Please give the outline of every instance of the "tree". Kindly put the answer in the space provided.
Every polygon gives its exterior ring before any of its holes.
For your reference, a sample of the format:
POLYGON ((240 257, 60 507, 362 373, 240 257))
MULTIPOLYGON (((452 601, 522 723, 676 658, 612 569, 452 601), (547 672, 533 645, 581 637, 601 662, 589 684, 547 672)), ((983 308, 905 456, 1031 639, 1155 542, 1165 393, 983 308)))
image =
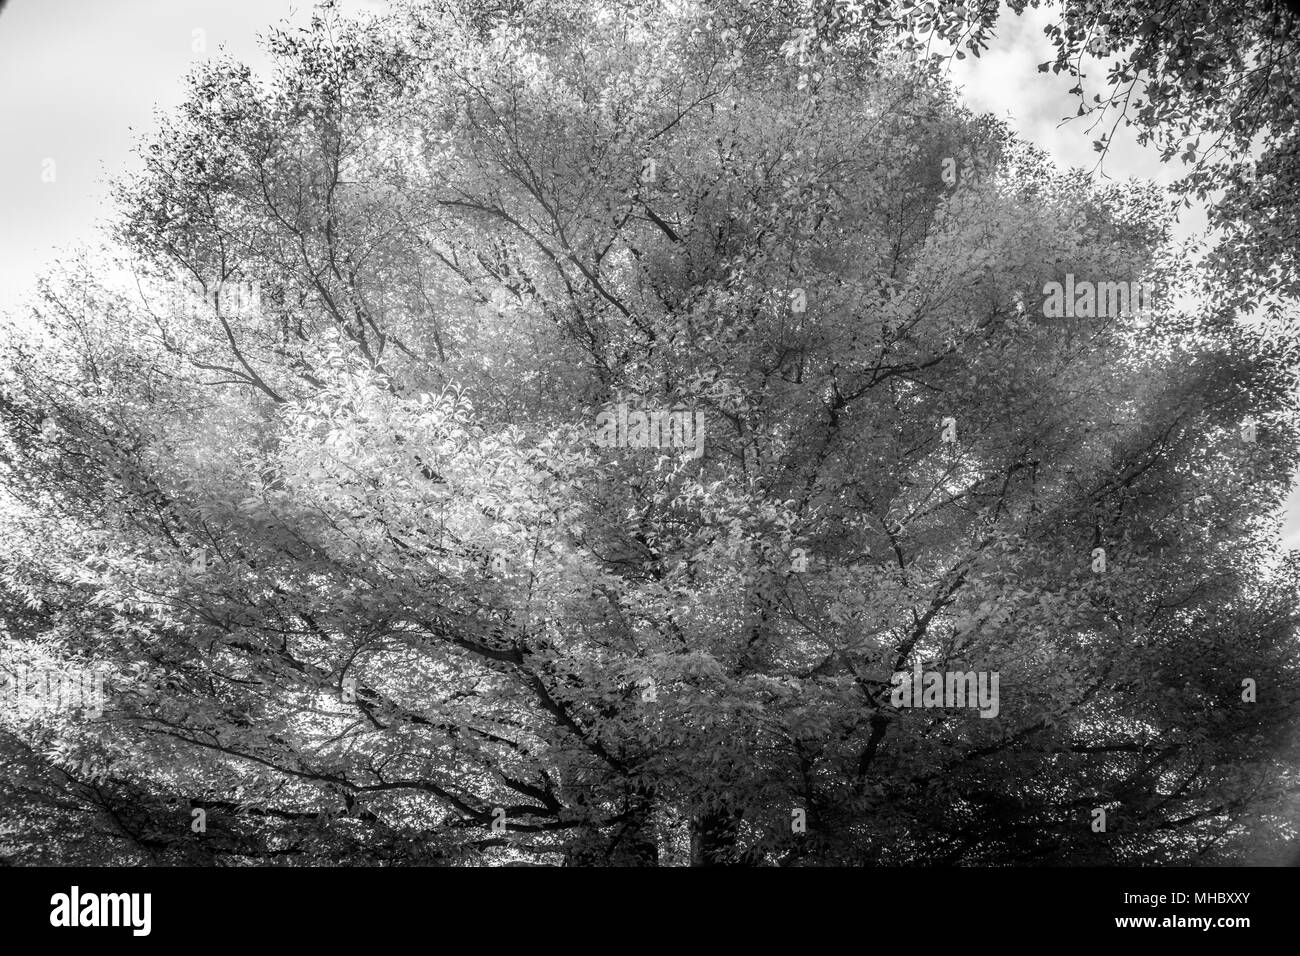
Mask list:
POLYGON ((929 69, 880 33, 827 34, 799 10, 632 3, 482 4, 411 2, 385 18, 346 20, 324 5, 306 28, 268 36, 281 69, 268 84, 226 60, 201 67, 184 107, 143 151, 143 172, 122 185, 119 239, 139 289, 117 290, 80 264, 48 282, 31 331, 5 350, 3 622, 9 653, 103 665, 114 689, 99 721, 61 712, 14 720, 6 740, 33 820, 75 842, 72 814, 112 831, 114 859, 452 863, 486 859, 618 864, 1164 862, 1231 850, 1246 825, 1271 827, 1294 779, 1296 562, 1278 558, 1271 520, 1297 459, 1294 338, 1243 331, 1229 309, 1179 310, 1177 293, 1201 281, 1168 247, 1171 208, 1153 188, 1059 173, 997 123, 966 114, 929 69), (893 706, 891 676, 921 670, 999 675, 997 712, 893 706), (1161 293, 1150 313, 1044 315, 1046 283, 1150 281, 1161 293), (658 442, 632 416, 659 412, 658 442))

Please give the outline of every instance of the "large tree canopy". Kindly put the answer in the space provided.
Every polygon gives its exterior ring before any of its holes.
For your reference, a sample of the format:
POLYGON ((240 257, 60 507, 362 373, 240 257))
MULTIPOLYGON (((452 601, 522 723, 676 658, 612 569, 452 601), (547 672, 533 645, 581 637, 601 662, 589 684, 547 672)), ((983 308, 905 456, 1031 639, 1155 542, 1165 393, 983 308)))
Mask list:
POLYGON ((829 31, 816 13, 743 2, 412 2, 381 18, 347 21, 324 7, 307 28, 268 35, 279 70, 267 80, 226 59, 208 63, 120 190, 123 263, 139 284, 127 291, 80 262, 48 280, 30 327, 15 327, 3 354, 0 615, 6 658, 106 667, 111 688, 102 716, 11 708, 0 727, 1 852, 14 860, 677 863, 1149 863, 1235 857, 1243 832, 1292 836, 1282 815, 1297 761, 1296 561, 1278 557, 1274 518, 1298 459, 1294 336, 1247 330, 1170 247, 1172 204, 1151 187, 1059 172, 1005 129, 961 110, 930 64, 871 21, 829 31), (890 675, 921 669, 999 674, 998 711, 894 707, 890 675), (684 411, 700 424, 695 448, 610 446, 597 421, 616 407, 684 411), (1070 282, 1151 282, 1159 293, 1149 313, 1045 315, 1044 287, 1070 282))

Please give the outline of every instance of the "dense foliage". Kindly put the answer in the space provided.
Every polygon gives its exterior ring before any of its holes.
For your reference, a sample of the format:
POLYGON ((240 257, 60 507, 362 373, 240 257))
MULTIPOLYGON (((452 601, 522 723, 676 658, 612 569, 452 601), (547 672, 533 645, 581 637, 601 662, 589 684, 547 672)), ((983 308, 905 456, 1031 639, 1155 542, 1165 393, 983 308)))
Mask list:
POLYGON ((1248 330, 1168 244, 1173 206, 1153 188, 1060 172, 997 124, 970 116, 885 22, 846 23, 758 4, 557 0, 500 6, 464 1, 408 3, 383 18, 347 21, 325 6, 306 28, 269 35, 279 72, 263 81, 229 60, 209 61, 119 193, 127 289, 83 262, 48 280, 30 325, 16 325, 3 352, 0 614, 6 660, 106 667, 111 687, 102 717, 10 707, 0 722, 0 852, 13 861, 454 863, 474 860, 638 864, 1150 863, 1236 857, 1243 832, 1283 839, 1297 753, 1296 562, 1278 557, 1274 517, 1298 460, 1294 337, 1248 330), (916 666, 1000 674, 999 712, 892 707, 889 676, 916 666), (1161 293, 1154 313, 1045 318, 1042 287, 1069 274, 1082 281, 1153 281, 1161 293), (597 444, 597 416, 616 406, 698 412, 704 450, 597 444))

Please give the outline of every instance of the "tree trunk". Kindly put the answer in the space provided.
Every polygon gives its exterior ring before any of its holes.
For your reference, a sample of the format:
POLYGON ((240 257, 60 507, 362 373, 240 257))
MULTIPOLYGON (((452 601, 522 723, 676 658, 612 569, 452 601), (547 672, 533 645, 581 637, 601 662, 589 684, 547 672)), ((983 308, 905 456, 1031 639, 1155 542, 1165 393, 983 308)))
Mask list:
POLYGON ((738 846, 739 826, 742 816, 741 811, 714 810, 697 815, 691 822, 690 854, 692 866, 752 866, 761 861, 749 852, 741 852, 738 846))

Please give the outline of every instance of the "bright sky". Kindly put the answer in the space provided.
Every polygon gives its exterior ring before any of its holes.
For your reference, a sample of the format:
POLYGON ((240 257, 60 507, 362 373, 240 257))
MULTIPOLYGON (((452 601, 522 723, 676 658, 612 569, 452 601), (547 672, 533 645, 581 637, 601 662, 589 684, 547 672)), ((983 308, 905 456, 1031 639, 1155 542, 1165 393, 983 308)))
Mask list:
MULTIPOLYGON (((194 62, 222 49, 258 70, 270 64, 257 45, 257 35, 287 17, 303 23, 310 14, 311 0, 9 0, 0 13, 0 309, 13 308, 31 288, 35 276, 58 256, 59 249, 91 238, 95 224, 108 215, 108 182, 133 164, 132 145, 153 126, 154 109, 169 110, 179 105, 184 91, 182 77, 194 62), (54 182, 42 180, 48 161, 53 161, 54 182)), ((384 9, 383 0, 343 0, 343 10, 384 9)))
MULTIPOLYGON (((257 70, 269 65, 257 44, 257 35, 284 18, 302 22, 311 12, 308 0, 11 0, 0 11, 0 308, 14 309, 32 288, 34 279, 63 250, 92 238, 95 225, 108 216, 108 183, 133 164, 132 143, 153 127, 154 110, 175 108, 183 94, 182 76, 194 61, 223 49, 257 70)), ((1004 11, 993 48, 980 57, 954 61, 953 74, 973 109, 1011 118, 1020 135, 1046 149, 1059 165, 1092 167, 1096 157, 1085 121, 1059 122, 1075 111, 1077 101, 1066 92, 1074 83, 1064 75, 1036 73, 1036 65, 1052 57, 1043 29, 1047 13, 1031 9, 1021 18, 1004 11)), ((1105 170, 1117 179, 1135 175, 1167 184, 1178 174, 1178 166, 1160 164, 1152 151, 1137 146, 1119 130, 1105 170)), ((1300 547, 1300 489, 1288 505, 1286 536, 1288 544, 1300 547)), ((384 0, 342 0, 343 10, 384 9, 384 0)), ((1179 232, 1188 236, 1204 226, 1204 216, 1193 209, 1179 232)))

